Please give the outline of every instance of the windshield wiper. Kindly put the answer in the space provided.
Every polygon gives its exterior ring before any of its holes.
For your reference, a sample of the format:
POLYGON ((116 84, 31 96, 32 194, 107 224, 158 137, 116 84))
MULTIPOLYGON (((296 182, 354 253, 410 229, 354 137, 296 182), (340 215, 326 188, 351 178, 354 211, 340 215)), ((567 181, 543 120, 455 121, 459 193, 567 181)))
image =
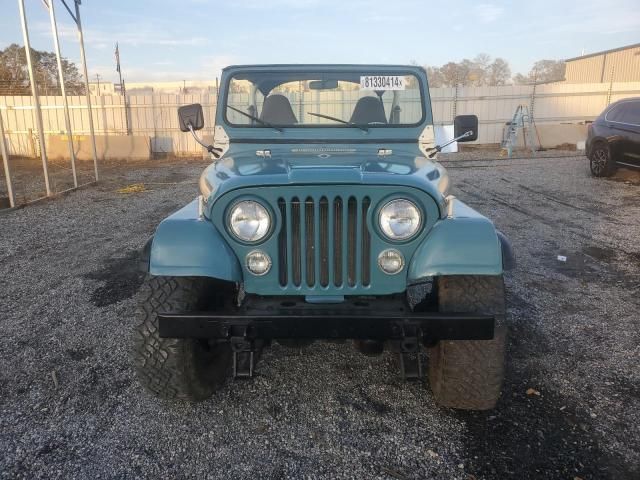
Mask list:
POLYGON ((310 115, 318 117, 336 121, 343 124, 356 127, 366 132, 369 130, 366 126, 347 121, 343 120, 339 118, 326 115, 318 113, 310 112, 306 112, 310 115))
POLYGON ((261 119, 229 105, 227 105, 227 108, 231 109, 245 116, 266 126, 274 129, 280 132, 284 132, 282 128, 274 125, 261 119))

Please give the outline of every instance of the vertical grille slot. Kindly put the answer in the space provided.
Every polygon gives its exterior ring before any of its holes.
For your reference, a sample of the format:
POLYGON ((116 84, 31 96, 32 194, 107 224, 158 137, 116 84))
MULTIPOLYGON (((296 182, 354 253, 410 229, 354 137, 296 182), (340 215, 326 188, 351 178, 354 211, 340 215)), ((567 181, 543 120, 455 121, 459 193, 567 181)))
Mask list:
POLYGON ((328 224, 329 206, 328 201, 326 197, 321 197, 319 206, 320 238, 319 246, 320 252, 320 285, 323 287, 327 287, 329 283, 329 263, 331 260, 329 256, 329 228, 328 224))
POLYGON ((303 289, 370 286, 371 280, 371 235, 367 223, 367 216, 371 206, 370 197, 346 196, 324 196, 320 195, 316 196, 286 198, 282 197, 277 200, 277 210, 280 214, 282 225, 277 237, 278 265, 278 282, 283 287, 289 286, 303 289))
POLYGON ((369 197, 365 197, 362 202, 361 220, 362 222, 362 253, 361 258, 362 280, 362 284, 367 287, 370 283, 370 266, 371 261, 370 256, 370 236, 367 224, 367 215, 370 205, 370 201, 369 197))
POLYGON ((301 265, 301 253, 300 210, 300 202, 296 196, 291 201, 291 229, 292 247, 291 251, 292 273, 292 281, 295 286, 300 286, 302 282, 301 265))
POLYGON ((306 275, 306 281, 308 286, 311 287, 315 284, 315 229, 314 231, 315 221, 314 201, 311 197, 307 197, 305 204, 305 234, 306 238, 305 247, 306 275))
POLYGON ((348 217, 347 230, 347 279, 348 285, 352 287, 356 285, 357 277, 356 265, 357 261, 357 200, 353 197, 349 197, 348 202, 348 209, 347 213, 348 217))
POLYGON ((287 261, 288 254, 287 247, 287 212, 286 203, 283 198, 278 198, 278 208, 280 212, 282 220, 282 226, 278 238, 278 252, 279 256, 278 260, 279 268, 279 281, 281 286, 286 286, 288 274, 287 269, 288 266, 287 261))
POLYGON ((339 197, 334 200, 334 223, 333 227, 334 231, 334 285, 340 287, 343 283, 343 271, 342 267, 343 247, 343 200, 339 197))

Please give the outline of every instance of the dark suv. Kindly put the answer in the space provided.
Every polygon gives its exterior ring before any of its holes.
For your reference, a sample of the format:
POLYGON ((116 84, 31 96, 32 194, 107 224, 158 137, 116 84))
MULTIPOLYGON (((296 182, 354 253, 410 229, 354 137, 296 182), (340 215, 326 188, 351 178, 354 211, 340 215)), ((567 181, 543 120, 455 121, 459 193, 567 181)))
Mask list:
POLYGON ((610 176, 618 165, 634 168, 640 168, 640 97, 620 100, 607 107, 589 127, 586 145, 586 154, 590 161, 590 170, 593 175, 599 177, 610 176))

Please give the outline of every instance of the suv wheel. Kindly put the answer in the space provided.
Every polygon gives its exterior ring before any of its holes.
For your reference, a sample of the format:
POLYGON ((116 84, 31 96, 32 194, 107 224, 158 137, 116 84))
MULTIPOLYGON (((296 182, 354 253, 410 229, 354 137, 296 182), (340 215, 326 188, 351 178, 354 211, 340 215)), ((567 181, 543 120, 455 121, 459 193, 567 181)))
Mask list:
POLYGON ((222 305, 231 293, 224 283, 220 284, 210 279, 185 277, 156 277, 148 276, 141 290, 141 301, 137 312, 138 324, 135 329, 134 352, 136 370, 141 384, 157 396, 164 399, 176 399, 196 401, 209 398, 223 382, 229 371, 231 356, 231 351, 228 344, 210 344, 207 340, 164 338, 159 337, 157 312, 185 312, 203 310, 222 305))
POLYGON ((610 150, 607 144, 602 142, 596 144, 592 149, 589 160, 590 160, 590 169, 593 176, 598 177, 605 177, 610 176, 613 172, 613 164, 610 150))
POLYGON ((477 340, 441 341, 429 350, 429 382, 437 403, 447 407, 471 410, 486 410, 494 407, 500 395, 504 372, 504 357, 506 337, 504 284, 502 276, 447 276, 438 278, 438 298, 439 310, 443 312, 472 312, 496 315, 495 334, 493 340, 477 340))

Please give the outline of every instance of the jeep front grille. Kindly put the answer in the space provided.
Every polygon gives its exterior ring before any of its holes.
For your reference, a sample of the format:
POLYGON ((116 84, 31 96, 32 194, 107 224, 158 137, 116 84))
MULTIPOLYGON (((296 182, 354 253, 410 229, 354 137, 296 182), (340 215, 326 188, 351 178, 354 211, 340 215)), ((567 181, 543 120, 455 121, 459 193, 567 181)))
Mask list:
POLYGON ((371 239, 366 220, 371 202, 369 197, 349 196, 341 197, 313 196, 301 197, 296 196, 289 198, 279 197, 278 206, 282 219, 282 227, 278 237, 278 272, 280 285, 312 288, 318 286, 326 288, 331 286, 346 287, 368 286, 370 282, 370 247, 371 239))

